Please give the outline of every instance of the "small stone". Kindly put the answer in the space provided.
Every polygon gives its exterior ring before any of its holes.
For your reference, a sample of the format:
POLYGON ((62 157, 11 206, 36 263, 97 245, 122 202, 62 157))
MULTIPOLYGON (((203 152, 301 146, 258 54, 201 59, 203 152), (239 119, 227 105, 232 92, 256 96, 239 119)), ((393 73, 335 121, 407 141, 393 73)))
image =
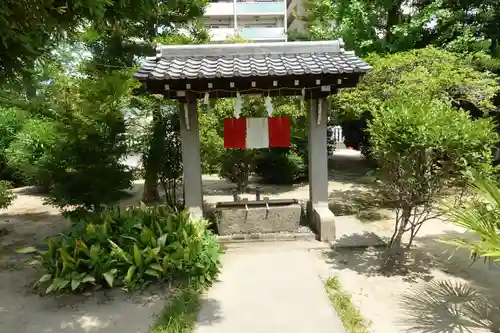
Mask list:
POLYGON ((236 234, 238 235, 232 235, 231 238, 233 240, 245 240, 245 236, 240 234, 236 234))

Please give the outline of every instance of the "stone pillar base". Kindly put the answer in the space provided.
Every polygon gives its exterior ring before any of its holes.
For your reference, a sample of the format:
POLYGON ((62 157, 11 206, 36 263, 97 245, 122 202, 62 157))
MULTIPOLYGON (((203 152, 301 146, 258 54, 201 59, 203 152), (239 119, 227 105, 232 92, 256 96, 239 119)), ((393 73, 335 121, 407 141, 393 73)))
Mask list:
POLYGON ((201 207, 191 207, 189 206, 185 208, 187 208, 191 218, 195 220, 203 219, 204 217, 203 208, 201 207))
POLYGON ((336 236, 335 221, 335 216, 330 210, 327 203, 322 203, 312 204, 309 200, 307 207, 307 217, 310 227, 316 232, 318 240, 325 242, 331 242, 335 241, 336 236))

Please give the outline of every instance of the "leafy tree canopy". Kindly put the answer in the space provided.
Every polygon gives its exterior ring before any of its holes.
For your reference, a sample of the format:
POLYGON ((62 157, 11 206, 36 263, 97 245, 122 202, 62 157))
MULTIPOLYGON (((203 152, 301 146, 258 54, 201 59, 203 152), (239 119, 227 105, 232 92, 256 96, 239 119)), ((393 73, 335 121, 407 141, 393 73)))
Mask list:
POLYGON ((344 119, 358 119, 366 115, 389 99, 402 95, 417 99, 425 95, 433 98, 451 102, 456 106, 461 107, 479 116, 495 109, 491 99, 500 90, 493 74, 476 70, 467 60, 456 54, 431 47, 423 49, 409 51, 386 56, 371 55, 366 59, 373 66, 373 70, 365 76, 364 80, 357 87, 342 90, 339 94, 333 97, 334 109, 339 110, 344 119))
POLYGON ((308 0, 306 4, 307 14, 299 18, 307 23, 308 28, 306 34, 293 34, 295 38, 316 40, 327 39, 343 38, 348 48, 355 50, 358 54, 365 55, 371 52, 384 53, 388 52, 393 53, 433 45, 454 51, 472 51, 483 50, 495 57, 499 56, 498 46, 500 33, 500 12, 498 8, 498 2, 494 0, 422 0, 414 1, 398 0, 394 1, 380 0, 341 0, 337 1, 319 0, 308 0))
POLYGON ((171 41, 184 43, 203 37, 197 36, 183 38, 178 32, 179 28, 185 28, 196 27, 196 19, 202 16, 208 0, 196 0, 192 1, 180 0, 169 1, 161 0, 130 0, 128 1, 117 1, 107 7, 103 14, 103 18, 98 21, 91 21, 82 37, 92 54, 94 62, 98 69, 102 67, 130 67, 135 65, 138 59, 143 56, 154 54, 154 44, 163 38, 168 39, 175 36, 171 41))
MULTIPOLYGON (((19 79, 29 74, 33 67, 34 62, 54 48, 62 40, 73 37, 76 32, 83 27, 84 22, 91 21, 100 21, 107 7, 112 2, 108 0, 5 0, 0 3, 0 83, 19 79)), ((115 1, 123 4, 128 1, 115 1)))

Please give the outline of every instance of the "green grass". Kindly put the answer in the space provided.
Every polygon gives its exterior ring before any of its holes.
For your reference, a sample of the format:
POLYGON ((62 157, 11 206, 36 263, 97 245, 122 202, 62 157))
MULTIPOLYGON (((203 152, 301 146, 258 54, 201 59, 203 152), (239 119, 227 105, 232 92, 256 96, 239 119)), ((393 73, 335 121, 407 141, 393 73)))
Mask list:
POLYGON ((340 318, 344 326, 348 333, 369 333, 368 324, 359 311, 352 302, 351 296, 342 290, 339 281, 336 277, 330 277, 324 285, 333 306, 340 318))
POLYGON ((182 286, 174 290, 170 298, 162 313, 150 331, 150 333, 193 333, 195 330, 195 325, 201 302, 201 291, 190 286, 182 286))

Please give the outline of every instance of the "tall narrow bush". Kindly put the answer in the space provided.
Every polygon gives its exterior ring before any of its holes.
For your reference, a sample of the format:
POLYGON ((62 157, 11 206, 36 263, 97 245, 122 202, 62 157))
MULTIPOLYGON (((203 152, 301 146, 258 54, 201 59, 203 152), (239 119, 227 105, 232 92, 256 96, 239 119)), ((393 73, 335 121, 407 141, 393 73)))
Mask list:
POLYGON ((492 122, 488 119, 472 120, 468 113, 453 108, 449 103, 423 96, 419 100, 400 95, 373 112, 374 117, 369 125, 369 129, 373 150, 373 155, 379 166, 380 191, 396 208, 397 215, 393 234, 389 244, 388 259, 385 266, 389 268, 395 265, 403 247, 403 236, 408 234, 409 238, 405 248, 409 248, 424 222, 436 216, 435 204, 448 190, 463 186, 468 170, 486 174, 491 172, 491 147, 497 139, 492 122))

